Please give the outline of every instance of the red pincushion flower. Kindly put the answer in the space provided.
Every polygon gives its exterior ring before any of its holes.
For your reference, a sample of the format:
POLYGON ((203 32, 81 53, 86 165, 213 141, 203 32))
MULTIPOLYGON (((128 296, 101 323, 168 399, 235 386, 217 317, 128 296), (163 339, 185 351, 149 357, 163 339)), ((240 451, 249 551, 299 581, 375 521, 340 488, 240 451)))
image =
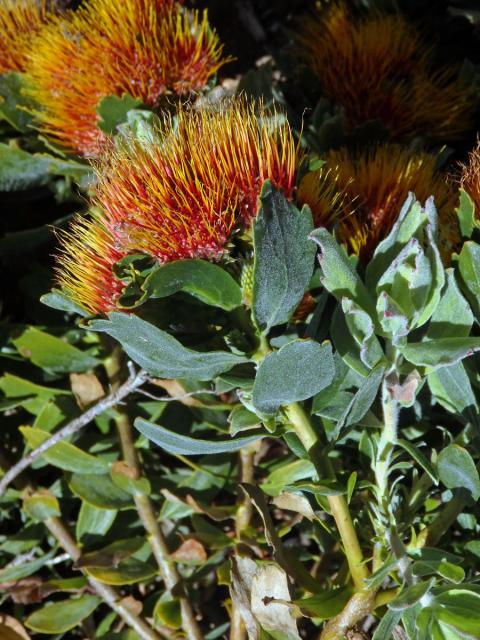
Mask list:
POLYGON ((210 28, 206 13, 190 12, 172 0, 123 0, 119 3, 108 0, 89 0, 76 11, 52 20, 36 39, 32 50, 28 71, 31 82, 29 94, 40 106, 37 116, 39 128, 56 142, 70 150, 88 157, 96 157, 105 145, 106 135, 97 127, 98 117, 96 110, 101 99, 109 95, 122 96, 125 92, 153 109, 167 93, 187 94, 201 89, 224 62, 221 58, 222 48, 215 32, 210 28))
POLYGON ((239 98, 202 110, 188 110, 183 106, 175 116, 165 115, 162 123, 147 140, 125 139, 112 142, 104 157, 96 163, 97 184, 95 194, 95 203, 101 213, 90 222, 76 220, 69 233, 62 236, 62 252, 58 262, 58 282, 66 293, 93 314, 104 313, 113 308, 121 290, 121 284, 112 274, 113 264, 126 255, 139 252, 156 258, 161 262, 189 258, 217 259, 221 257, 232 233, 238 227, 249 224, 257 210, 257 202, 263 182, 268 178, 289 197, 293 197, 298 152, 288 123, 277 114, 268 112, 260 105, 239 98))
POLYGON ((162 124, 149 143, 130 139, 119 143, 97 165, 96 205, 104 212, 107 226, 127 252, 143 252, 164 261, 182 258, 202 257, 216 259, 221 255, 234 226, 242 222, 248 225, 257 210, 257 201, 263 182, 268 178, 291 198, 294 189, 297 151, 289 125, 279 121, 277 114, 268 114, 262 106, 255 112, 255 105, 242 98, 202 110, 188 110, 181 108, 174 118, 166 115, 162 124))

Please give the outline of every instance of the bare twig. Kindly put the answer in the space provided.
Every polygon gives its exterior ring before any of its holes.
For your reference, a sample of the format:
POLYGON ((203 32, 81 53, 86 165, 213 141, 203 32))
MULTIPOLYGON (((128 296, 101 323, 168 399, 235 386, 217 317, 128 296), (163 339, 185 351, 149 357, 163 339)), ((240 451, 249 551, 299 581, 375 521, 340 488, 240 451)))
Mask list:
MULTIPOLYGON (((131 609, 126 606, 118 592, 110 586, 99 581, 91 577, 87 576, 88 581, 90 585, 97 594, 131 629, 135 631, 142 640, 159 640, 160 636, 140 617, 134 613, 131 609)), ((73 561, 78 561, 81 555, 80 549, 61 520, 58 518, 54 517, 46 520, 44 523, 51 533, 68 554, 73 561)))
POLYGON ((34 449, 26 456, 8 470, 0 481, 0 498, 2 497, 10 483, 26 469, 37 459, 48 450, 55 445, 81 430, 95 418, 108 409, 117 405, 127 396, 147 381, 148 375, 143 370, 137 373, 130 369, 130 374, 125 383, 120 386, 81 415, 73 420, 46 440, 38 447, 34 449))
MULTIPOLYGON (((170 593, 180 581, 180 576, 172 559, 164 536, 156 517, 153 504, 149 496, 138 491, 134 497, 137 512, 148 535, 154 556, 166 588, 170 593)), ((142 477, 142 468, 134 442, 133 429, 128 413, 124 410, 120 410, 115 420, 120 439, 122 453, 124 460, 138 478, 142 477)), ((196 620, 194 612, 187 598, 179 597, 182 617, 182 627, 188 640, 203 640, 203 635, 196 620)), ((122 372, 122 352, 118 349, 114 349, 112 355, 105 363, 105 368, 112 385, 119 384, 122 372)))

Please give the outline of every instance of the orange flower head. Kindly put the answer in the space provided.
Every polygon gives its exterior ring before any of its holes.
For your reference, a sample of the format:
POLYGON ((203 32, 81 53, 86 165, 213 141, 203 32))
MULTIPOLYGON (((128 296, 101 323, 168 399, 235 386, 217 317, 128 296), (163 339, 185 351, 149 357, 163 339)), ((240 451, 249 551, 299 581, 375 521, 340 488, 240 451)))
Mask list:
POLYGON ((0 74, 15 71, 24 71, 31 48, 32 37, 40 30, 47 20, 47 0, 0 0, 0 30, 1 34, 0 47, 0 74))
POLYGON ((57 257, 56 274, 57 282, 66 295, 92 315, 106 313, 116 308, 116 301, 122 291, 123 285, 114 275, 112 269, 114 264, 126 255, 116 246, 114 239, 105 227, 98 214, 94 214, 92 218, 76 217, 70 226, 69 231, 59 233, 60 251, 57 257))
POLYGON ((298 191, 298 200, 311 208, 316 226, 336 227, 339 240, 346 245, 349 252, 360 256, 363 261, 368 261, 379 242, 388 235, 409 192, 413 192, 420 202, 424 202, 430 195, 434 195, 437 209, 439 213, 440 248, 447 261, 452 249, 459 242, 459 230, 454 211, 455 197, 446 180, 436 169, 436 157, 425 153, 415 153, 399 145, 388 144, 356 153, 344 149, 328 152, 324 165, 317 171, 307 174, 301 181, 298 191))
POLYGON ((323 92, 327 98, 343 107, 349 126, 354 127, 372 120, 380 120, 389 130, 392 137, 399 140, 420 136, 427 136, 434 140, 455 140, 472 125, 474 103, 471 93, 461 86, 457 78, 457 70, 451 67, 436 72, 433 65, 433 48, 425 43, 421 33, 400 14, 382 14, 374 11, 367 15, 354 15, 343 0, 333 0, 321 8, 319 13, 306 20, 299 37, 299 42, 307 62, 318 78, 323 92))
POLYGON ((269 179, 291 199, 294 190, 297 150, 289 124, 277 113, 267 113, 264 107, 238 97, 204 109, 180 108, 176 116, 165 115, 160 125, 147 142, 129 138, 119 142, 96 164, 97 182, 95 203, 105 214, 105 225, 125 252, 146 253, 163 262, 176 259, 197 257, 215 259, 220 257, 234 228, 242 223, 247 225, 256 214, 258 197, 264 180, 269 179))
POLYGON ((53 140, 71 151, 87 157, 98 157, 106 141, 106 135, 97 127, 98 117, 96 109, 102 98, 112 95, 120 97, 126 93, 152 108, 158 107, 163 97, 171 92, 181 95, 204 88, 209 79, 225 61, 221 59, 222 49, 218 37, 209 25, 206 12, 188 11, 172 0, 123 0, 119 3, 108 0, 89 0, 76 11, 51 21, 35 40, 28 69, 31 82, 30 96, 41 106, 37 114, 40 129, 53 140))
POLYGON ((460 179, 460 186, 468 193, 475 205, 476 217, 480 219, 480 141, 478 141, 476 146, 469 155, 468 163, 462 166, 462 171, 460 179))

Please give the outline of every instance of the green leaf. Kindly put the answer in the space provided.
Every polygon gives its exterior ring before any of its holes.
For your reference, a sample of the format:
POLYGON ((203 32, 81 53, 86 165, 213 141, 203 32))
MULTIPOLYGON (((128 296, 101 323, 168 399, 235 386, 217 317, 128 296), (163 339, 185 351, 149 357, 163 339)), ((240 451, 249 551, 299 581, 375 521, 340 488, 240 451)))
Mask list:
POLYGON ((82 595, 82 596, 62 601, 52 602, 31 614, 25 622, 26 626, 36 632, 46 634, 62 634, 74 628, 86 618, 92 614, 101 602, 99 597, 92 595, 82 595))
POLYGON ((20 336, 12 340, 19 353, 36 365, 52 373, 83 372, 93 368, 99 364, 98 360, 61 339, 39 330, 33 327, 29 327, 23 331, 20 336))
POLYGON ((38 385, 30 381, 8 373, 5 373, 0 379, 0 388, 7 398, 15 398, 33 396, 38 396, 47 399, 57 396, 66 395, 71 395, 69 391, 61 389, 57 389, 38 385))
POLYGON ((180 629, 182 624, 182 620, 180 603, 178 599, 172 599, 171 595, 165 592, 157 601, 153 613, 153 617, 156 624, 160 625, 164 625, 171 629, 180 629))
POLYGON ((431 589, 434 583, 433 579, 427 582, 421 582, 402 590, 400 594, 388 605, 390 610, 397 611, 401 611, 407 608, 411 608, 423 598, 431 589))
POLYGON ((321 251, 319 261, 323 276, 322 283, 326 289, 340 301, 345 297, 350 299, 373 318, 376 316, 373 302, 368 291, 356 272, 343 247, 338 244, 330 233, 324 228, 318 228, 309 237, 319 245, 321 251))
POLYGON ((432 316, 427 333, 428 339, 437 339, 453 337, 456 338, 469 336, 473 323, 474 317, 469 305, 461 293, 456 282, 453 269, 446 270, 447 282, 439 303, 432 316))
POLYGON ((340 588, 328 590, 310 597, 294 600, 293 603, 299 607, 304 615, 320 620, 327 620, 335 616, 342 611, 353 593, 351 587, 342 587, 340 588))
POLYGON ((173 454, 186 455, 207 455, 237 451, 247 445, 257 441, 267 435, 263 433, 240 438, 226 440, 210 441, 197 438, 193 438, 175 433, 160 426, 147 421, 141 418, 137 418, 134 423, 135 428, 147 438, 168 452, 173 454))
POLYGON ((436 486, 438 483, 438 476, 433 466, 423 453, 413 444, 407 440, 397 439, 397 444, 407 452, 423 469, 431 479, 436 486))
POLYGON ((296 460, 293 462, 283 464, 270 473, 266 480, 261 486, 263 492, 273 496, 280 494, 284 487, 292 484, 299 480, 310 479, 315 475, 315 468, 312 462, 308 460, 296 460))
POLYGON ((383 241, 379 243, 370 262, 367 267, 366 274, 366 282, 369 290, 374 291, 382 275, 386 272, 405 245, 414 237, 419 240, 423 239, 423 229, 427 221, 427 216, 425 211, 415 199, 414 194, 409 194, 390 233, 383 241))
POLYGON ((478 407, 475 395, 469 378, 464 367, 463 363, 460 362, 447 367, 442 367, 429 374, 427 378, 430 389, 436 400, 452 413, 462 414, 466 412, 469 419, 474 423, 478 423, 478 407))
POLYGON ((304 207, 301 212, 288 202, 283 195, 272 187, 268 180, 264 185, 260 197, 262 205, 258 214, 253 223, 254 246, 255 250, 253 284, 253 314, 256 324, 265 334, 272 327, 288 321, 300 302, 308 285, 314 269, 315 247, 307 238, 313 227, 312 217, 308 208, 304 207))
POLYGON ((130 110, 139 108, 143 105, 142 101, 131 96, 125 93, 121 98, 114 95, 105 97, 101 99, 97 106, 97 113, 100 117, 98 124, 99 128, 106 133, 113 135, 117 133, 117 127, 127 121, 127 115, 130 110))
POLYGON ((267 415, 273 415, 282 406, 312 397, 330 384, 334 377, 335 367, 330 344, 321 345, 313 340, 295 340, 281 347, 278 351, 266 356, 259 366, 254 385, 252 398, 254 406, 261 412, 267 415))
POLYGON ((472 241, 466 241, 463 246, 458 259, 458 266, 464 286, 465 286, 467 295, 471 305, 478 317, 480 313, 480 245, 472 241))
POLYGON ((84 570, 87 574, 105 584, 114 585, 127 585, 149 580, 157 574, 158 570, 156 567, 135 558, 130 558, 120 563, 115 567, 85 567, 84 570))
POLYGON ((480 478, 474 462, 468 451, 459 445, 453 444, 443 449, 438 456, 437 467, 439 476, 442 483, 449 489, 457 489, 462 488, 468 490, 476 501, 480 498, 480 478))
POLYGON ((388 610, 382 618, 375 631, 373 637, 372 635, 372 640, 390 640, 392 637, 395 628, 401 619, 402 613, 401 611, 388 610))
POLYGON ((8 192, 17 191, 48 185, 55 175, 78 177, 90 172, 89 166, 70 160, 62 160, 45 153, 32 154, 10 144, 0 143, 0 191, 8 192))
POLYGON ((146 278, 141 288, 146 292, 139 302, 152 298, 164 298, 180 291, 188 293, 206 304, 218 307, 228 311, 238 307, 242 301, 242 296, 240 287, 230 274, 218 265, 202 260, 179 260, 162 265, 152 271, 146 278))
POLYGON ((113 312, 109 314, 109 320, 99 320, 91 323, 92 330, 104 332, 119 341, 129 357, 152 375, 162 378, 185 378, 199 380, 209 380, 241 363, 246 362, 246 359, 227 352, 213 351, 206 353, 197 352, 185 347, 178 341, 167 333, 134 315, 113 312))
MULTIPOLYGON (((101 459, 91 455, 83 451, 79 448, 66 442, 59 442, 43 453, 41 457, 54 466, 64 470, 78 473, 95 474, 105 474, 109 469, 109 464, 101 459)), ((43 442, 53 435, 40 429, 28 427, 20 427, 20 430, 30 448, 34 449, 40 446, 43 442)))
POLYGON ((117 514, 117 510, 100 509, 86 502, 82 502, 78 516, 76 527, 76 534, 77 540, 81 541, 83 537, 87 535, 98 536, 104 536, 108 532, 114 521, 117 514))
POLYGON ((385 367, 381 366, 376 366, 365 379, 353 397, 338 421, 336 426, 330 438, 337 438, 343 428, 358 423, 366 414, 372 405, 376 398, 385 372, 385 367))
POLYGON ((24 75, 17 72, 8 72, 0 75, 0 117, 7 121, 14 128, 23 133, 28 132, 33 116, 24 109, 32 107, 32 103, 22 95, 22 89, 24 85, 24 75))
POLYGON ((90 314, 84 309, 72 300, 61 291, 53 288, 52 291, 40 297, 40 301, 47 306, 51 308, 73 314, 77 314, 83 317, 88 317, 90 314))
POLYGON ((473 230, 476 226, 475 205, 472 199, 464 189, 460 189, 459 192, 460 196, 459 201, 459 205, 455 210, 457 214, 460 228, 462 236, 466 238, 471 238, 473 230))
POLYGON ((73 474, 70 480, 69 485, 70 490, 77 496, 89 504, 100 509, 115 510, 119 510, 128 509, 133 507, 133 501, 131 495, 124 491, 114 484, 109 475, 97 475, 73 474))
POLYGON ((351 300, 347 298, 343 298, 341 304, 347 326, 351 335, 358 346, 358 351, 360 359, 365 366, 369 369, 373 368, 384 359, 384 353, 375 332, 374 324, 370 316, 362 309, 351 300))
POLYGON ((55 550, 54 550, 32 561, 25 561, 20 564, 5 568, 0 571, 0 583, 21 580, 39 571, 55 554, 55 550))
POLYGON ((38 521, 43 521, 53 517, 57 517, 61 515, 59 502, 55 496, 43 490, 40 490, 35 493, 26 497, 23 502, 24 509, 33 520, 38 521))
POLYGON ((422 366, 431 367, 435 369, 454 364, 472 355, 476 352, 480 350, 480 338, 467 337, 463 338, 444 338, 415 343, 410 343, 400 348, 400 351, 405 359, 416 366, 422 366))
POLYGON ((241 405, 236 405, 229 416, 230 430, 231 435, 234 436, 241 431, 248 430, 260 426, 260 420, 256 414, 250 411, 241 405))

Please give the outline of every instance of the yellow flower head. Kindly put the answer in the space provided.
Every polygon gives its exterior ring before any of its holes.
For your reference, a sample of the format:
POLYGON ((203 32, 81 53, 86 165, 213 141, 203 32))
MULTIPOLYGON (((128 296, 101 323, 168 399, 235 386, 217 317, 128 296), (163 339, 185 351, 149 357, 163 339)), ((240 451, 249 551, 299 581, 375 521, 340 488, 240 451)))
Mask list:
POLYGON ((343 106, 349 126, 356 126, 371 120, 380 120, 389 130, 392 137, 399 140, 419 136, 427 136, 431 139, 443 141, 456 139, 472 125, 474 107, 472 95, 457 82, 457 70, 451 67, 436 72, 433 65, 432 47, 424 43, 421 32, 398 13, 388 15, 375 12, 365 15, 355 15, 342 0, 333 0, 322 7, 318 14, 307 19, 299 37, 303 53, 309 65, 318 78, 324 95, 333 102, 343 106))
POLYGON ((47 0, 0 0, 0 74, 12 71, 24 71, 33 36, 40 30, 47 20, 47 0))
POLYGON ((461 187, 466 191, 473 201, 475 205, 476 214, 477 218, 480 218, 480 141, 478 141, 476 146, 469 155, 468 163, 462 166, 462 171, 460 181, 461 187))
POLYGON ((125 255, 115 245, 115 241, 104 225, 98 214, 93 214, 92 218, 76 217, 70 227, 69 231, 59 233, 60 249, 57 259, 56 272, 56 280, 66 295, 87 311, 93 315, 107 312, 115 308, 117 299, 122 291, 122 283, 113 275, 112 266, 125 255))
POLYGON ((165 94, 172 92, 181 95, 202 89, 210 78, 224 62, 221 58, 222 49, 218 37, 209 25, 206 12, 201 15, 196 11, 188 12, 178 3, 171 0, 123 0, 117 3, 110 0, 88 0, 76 11, 51 21, 36 39, 33 47, 28 70, 32 86, 29 94, 41 107, 37 115, 40 129, 55 141, 70 150, 85 156, 97 156, 105 143, 106 136, 97 127, 98 116, 96 109, 102 98, 110 95, 121 96, 126 93, 150 107, 157 107, 165 94))
POLYGON ((436 157, 425 153, 415 153, 399 145, 389 144, 356 153, 345 149, 328 152, 325 163, 320 169, 305 176, 299 185, 298 196, 299 203, 310 205, 316 226, 336 227, 339 240, 346 245, 348 251, 360 256, 363 261, 368 261, 379 242, 388 235, 409 192, 413 192, 419 201, 423 202, 432 194, 435 198, 435 204, 439 213, 440 245, 443 254, 447 257, 460 238, 454 210, 455 197, 445 179, 436 169, 436 157))

